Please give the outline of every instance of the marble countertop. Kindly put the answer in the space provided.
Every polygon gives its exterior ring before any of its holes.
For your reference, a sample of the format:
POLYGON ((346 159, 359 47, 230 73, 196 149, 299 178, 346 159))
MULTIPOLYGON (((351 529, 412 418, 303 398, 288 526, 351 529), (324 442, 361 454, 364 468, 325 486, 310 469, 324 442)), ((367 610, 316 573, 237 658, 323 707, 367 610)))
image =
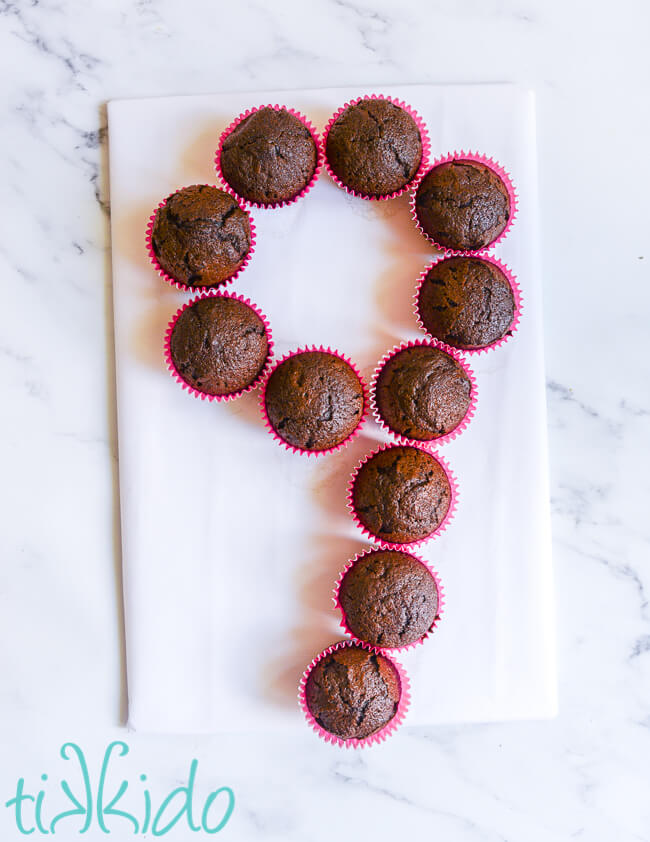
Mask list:
MULTIPOLYGON (((0 803, 11 800, 19 777, 45 792, 45 813, 57 799, 52 783, 63 773, 58 751, 67 739, 81 745, 94 770, 111 740, 125 740, 130 748, 128 772, 136 782, 143 772, 157 797, 186 780, 191 759, 199 760, 200 788, 232 787, 236 810, 221 835, 234 840, 320 840, 366 832, 377 840, 429 831, 447 842, 588 840, 592 842, 650 840, 650 520, 648 516, 650 365, 646 351, 650 310, 650 230, 645 196, 650 183, 647 33, 650 29, 650 7, 641 0, 623 0, 614 10, 571 0, 467 0, 461 3, 340 0, 220 3, 145 0, 83 3, 72 0, 19 0, 0 4, 3 105, 2 162, 4 194, 0 248, 3 317, 0 323, 2 514, 0 527, 0 803), (310 735, 159 737, 125 731, 118 516, 105 104, 111 98, 270 88, 357 84, 360 88, 398 82, 482 82, 504 80, 525 83, 537 91, 554 552, 558 609, 560 717, 550 722, 404 730, 387 743, 366 753, 335 751, 310 735)), ((11 809, 0 809, 2 839, 20 838, 11 809)), ((94 825, 85 838, 105 838, 94 825)))

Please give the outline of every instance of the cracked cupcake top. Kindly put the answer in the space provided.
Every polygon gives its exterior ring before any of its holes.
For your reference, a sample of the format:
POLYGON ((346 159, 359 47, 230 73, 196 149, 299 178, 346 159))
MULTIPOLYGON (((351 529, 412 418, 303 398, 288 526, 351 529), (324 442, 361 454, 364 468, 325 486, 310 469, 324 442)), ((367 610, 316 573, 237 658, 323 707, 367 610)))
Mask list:
POLYGON ((399 551, 375 550, 358 559, 347 572, 342 580, 339 592, 339 600, 348 626, 355 637, 373 645, 383 647, 401 647, 415 642, 430 630, 438 614, 438 589, 434 578, 425 565, 410 554, 399 551))
POLYGON ((443 522, 451 503, 451 489, 449 479, 439 462, 430 454, 416 447, 404 446, 394 446, 378 452, 361 465, 354 482, 353 493, 353 505, 358 518, 369 532, 387 543, 406 544, 424 539, 433 533, 443 522))
POLYGON ((305 450, 320 451, 334 447, 350 436, 360 422, 364 407, 363 388, 357 375, 349 364, 334 354, 323 351, 306 351, 295 354, 279 364, 272 372, 266 386, 264 400, 268 419, 278 436, 291 445, 305 450))
POLYGON ((251 243, 250 217, 239 206, 234 198, 224 191, 209 185, 194 185, 180 190, 168 197, 164 206, 156 211, 152 232, 152 248, 162 269, 178 282, 198 288, 213 287, 225 282, 239 269, 249 252, 251 243))
POLYGON ((471 402, 471 381, 460 363, 442 349, 425 345, 419 345, 401 350, 387 360, 378 376, 375 391, 375 399, 379 414, 390 428, 407 438, 423 441, 439 438, 454 430, 465 417, 471 402))
POLYGON ((301 120, 284 108, 264 107, 254 112, 239 123, 225 138, 221 147, 220 164, 222 173, 227 183, 244 199, 261 204, 271 204, 292 199, 303 190, 312 179, 318 160, 317 147, 310 132, 301 120))
POLYGON ((395 669, 387 658, 354 645, 336 650, 323 657, 310 672, 306 683, 305 697, 309 710, 321 727, 342 739, 363 739, 375 733, 385 726, 395 715, 401 694, 399 678, 395 669))
POLYGON ((213 395, 233 394, 245 388, 255 381, 264 367, 268 354, 269 345, 265 327, 261 318, 250 306, 236 299, 220 296, 202 298, 182 311, 174 326, 170 341, 170 353, 177 372, 190 386, 203 393, 213 395))
POLYGON ((388 195, 401 189, 413 179, 419 167, 422 155, 422 142, 419 129, 415 121, 407 111, 385 99, 366 99, 345 109, 331 127, 327 136, 326 153, 329 165, 338 178, 349 188, 365 196, 379 196, 388 195))
POLYGON ((499 237, 507 225, 511 211, 508 190, 499 175, 487 166, 471 160, 454 160, 434 166, 424 177, 417 188, 415 204, 416 215, 423 230, 437 243, 446 248, 458 250, 478 250, 487 246, 499 237))
POLYGON ((499 267, 478 257, 459 257, 447 258, 433 265, 424 279, 418 297, 418 311, 423 324, 429 334, 456 348, 463 349, 483 348, 504 337, 511 328, 515 313, 515 296, 509 280, 499 267))

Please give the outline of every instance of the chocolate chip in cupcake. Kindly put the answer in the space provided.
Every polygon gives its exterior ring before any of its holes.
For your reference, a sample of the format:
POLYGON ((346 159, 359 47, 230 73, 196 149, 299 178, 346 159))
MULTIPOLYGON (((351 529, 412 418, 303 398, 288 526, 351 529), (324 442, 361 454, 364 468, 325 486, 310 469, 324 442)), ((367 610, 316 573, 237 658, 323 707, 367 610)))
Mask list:
POLYGON ((425 329, 430 335, 456 348, 469 350, 483 348, 501 339, 510 332, 515 316, 515 296, 509 280, 502 270, 492 262, 476 257, 459 256, 447 258, 434 264, 425 276, 418 295, 418 313, 425 329))
POLYGON ((169 346, 172 362, 180 377, 197 391, 214 396, 234 394, 250 386, 261 374, 269 354, 269 341, 264 323, 256 311, 239 299, 223 296, 201 298, 182 311, 172 330, 169 346))
POLYGON ((424 177, 416 190, 415 209, 418 220, 425 233, 441 246, 454 250, 478 250, 486 247, 496 240, 505 229, 511 214, 510 197, 505 183, 493 169, 476 161, 459 159, 435 165, 424 177))
POLYGON ((362 195, 376 197, 389 195, 400 190, 414 178, 422 158, 422 139, 416 122, 406 110, 385 99, 365 99, 346 108, 331 126, 326 140, 326 153, 329 166, 344 185, 362 195))
POLYGON ((415 345, 398 351, 385 362, 377 378, 375 389, 375 401, 378 412, 386 425, 402 436, 419 441, 427 441, 439 438, 451 432, 462 422, 470 407, 472 395, 472 383, 467 373, 458 361, 442 349, 428 345, 415 345))
POLYGON ((390 661, 379 653, 375 654, 357 645, 353 645, 340 648, 324 656, 311 670, 306 681, 305 700, 311 714, 322 728, 343 740, 367 738, 388 724, 396 714, 401 694, 400 680, 395 668, 390 661))
POLYGON ((438 616, 439 596, 436 581, 425 565, 413 556, 401 551, 374 550, 357 559, 345 574, 339 589, 339 601, 348 627, 355 637, 375 646, 392 648, 406 646, 420 640, 432 627, 438 616))
POLYGON ((223 177, 238 195, 249 201, 265 205, 291 200, 301 192, 311 181, 317 166, 318 150, 312 134, 303 122, 285 108, 275 108, 268 106, 255 111, 236 125, 223 141, 220 154, 220 165, 223 177))
POLYGON ((337 446, 351 435, 362 419, 364 408, 364 396, 361 382, 350 364, 332 353, 324 351, 304 351, 293 355, 279 364, 272 372, 266 385, 264 398, 267 417, 273 429, 281 439, 297 448, 309 451, 322 451, 337 446))
POLYGON ((194 185, 180 190, 169 197, 163 207, 156 211, 152 232, 151 245, 157 260, 162 269, 175 280, 186 285, 198 288, 214 287, 225 282, 239 270, 249 253, 251 245, 251 229, 249 216, 228 193, 210 185, 194 185))
POLYGON ((408 446, 393 446, 378 452, 362 464, 354 480, 352 492, 352 502, 358 519, 370 533, 386 543, 406 544, 427 538, 442 524, 451 504, 451 486, 446 473, 438 461, 430 454, 419 448, 408 446))

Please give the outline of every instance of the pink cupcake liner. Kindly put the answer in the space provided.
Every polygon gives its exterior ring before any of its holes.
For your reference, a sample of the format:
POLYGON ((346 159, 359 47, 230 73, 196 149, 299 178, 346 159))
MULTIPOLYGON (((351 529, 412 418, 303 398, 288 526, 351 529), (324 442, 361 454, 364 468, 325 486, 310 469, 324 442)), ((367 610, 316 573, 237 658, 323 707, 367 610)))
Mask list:
POLYGON ((323 147, 320 136, 314 126, 303 114, 292 108, 277 104, 268 104, 251 108, 240 114, 222 133, 220 137, 214 160, 217 176, 224 186, 224 189, 240 201, 252 207, 263 209, 274 209, 284 207, 293 204, 308 193, 317 181, 323 165, 324 155, 323 147), (254 202, 238 194, 226 180, 221 167, 221 156, 223 144, 227 136, 245 119, 263 108, 270 108, 276 110, 285 110, 290 114, 300 120, 310 133, 316 146, 317 154, 316 166, 312 178, 300 192, 290 199, 266 204, 254 202))
POLYGON ((414 184, 418 183, 427 167, 431 148, 427 127, 423 120, 413 108, 404 102, 389 96, 373 94, 359 97, 346 103, 334 113, 326 125, 323 136, 324 165, 327 172, 334 182, 352 196, 368 200, 383 201, 396 198, 409 190, 414 184), (422 149, 421 161, 417 171, 411 180, 401 188, 393 193, 380 196, 368 195, 359 192, 345 185, 333 171, 327 159, 326 150, 327 138, 332 126, 344 111, 348 108, 355 105, 364 100, 378 100, 386 100, 407 112, 414 120, 420 133, 422 149))
MULTIPOLYGON (((523 298, 520 285, 516 277, 510 268, 500 260, 492 255, 482 253, 478 255, 463 255, 476 257, 485 262, 492 264, 502 271, 509 283, 513 292, 515 306, 513 320, 507 333, 499 339, 483 347, 475 348, 453 349, 456 353, 465 354, 481 354, 506 343, 515 333, 518 329, 523 308, 523 298)), ((416 282, 416 291, 414 297, 414 310, 418 326, 430 337, 435 341, 440 341, 431 335, 425 326, 420 315, 419 300, 422 286, 426 279, 428 272, 436 265, 450 258, 458 255, 446 254, 431 262, 421 273, 416 282)))
POLYGON ((340 601, 340 591, 344 578, 351 568, 360 560, 369 555, 378 551, 378 547, 373 547, 355 555, 353 559, 349 560, 341 572, 335 585, 333 600, 335 606, 341 615, 340 624, 345 633, 355 640, 368 645, 373 645, 378 651, 389 652, 406 651, 424 643, 436 629, 444 612, 445 600, 445 594, 443 586, 437 573, 429 563, 420 557, 411 553, 407 553, 425 567, 435 582, 438 595, 438 607, 436 616, 429 630, 418 640, 402 646, 390 647, 373 644, 364 641, 353 632, 348 625, 344 609, 340 601))
POLYGON ((197 296, 184 304, 175 314, 169 322, 164 339, 164 357, 168 370, 184 390, 196 397, 209 402, 227 402, 235 399, 255 389, 264 379, 270 370, 273 358, 273 349, 274 345, 270 325, 266 317, 256 305, 242 295, 221 291, 213 293, 207 293, 197 296), (255 379, 249 385, 238 391, 222 395, 214 395, 205 393, 198 390, 185 381, 175 365, 171 353, 171 339, 173 331, 178 319, 183 312, 201 299, 218 298, 228 298, 242 302, 256 313, 263 322, 268 342, 267 358, 262 369, 255 379))
POLYGON ((418 229, 429 242, 436 248, 444 252, 447 256, 458 255, 481 255, 485 252, 492 249, 505 238, 513 224, 518 210, 518 198, 510 175, 499 163, 488 157, 477 153, 461 151, 437 158, 428 170, 421 175, 416 182, 412 184, 412 192, 410 202, 411 215, 418 229), (465 250, 451 249, 442 245, 425 232, 419 221, 416 210, 416 201, 417 191, 422 180, 431 170, 442 164, 460 160, 465 160, 477 162, 490 168, 501 178, 507 190, 510 201, 510 216, 504 229, 498 237, 483 248, 475 250, 465 250))
POLYGON ((175 279, 164 270, 159 263, 152 246, 152 235, 155 219, 158 211, 165 206, 169 198, 185 188, 179 188, 160 203, 151 215, 147 224, 145 240, 150 261, 162 279, 174 287, 185 292, 207 292, 221 288, 233 282, 244 270, 249 263, 255 249, 256 239, 255 224, 247 208, 238 200, 239 208, 249 217, 250 231, 250 248, 241 266, 228 278, 216 286, 206 287, 187 285, 175 279))
POLYGON ((437 537, 445 531, 455 514, 458 502, 458 487, 456 479, 447 462, 444 458, 419 444, 412 443, 407 446, 419 449, 436 460, 444 470, 450 485, 450 505, 441 523, 434 531, 420 539, 406 543, 387 542, 368 530, 358 517, 355 507, 353 498, 354 486, 360 470, 365 463, 382 451, 400 446, 395 444, 383 445, 365 456, 355 468, 348 484, 347 499, 347 507, 351 514, 354 521, 365 537, 373 541, 380 549, 399 550, 410 552, 415 548, 437 537))
POLYGON ((351 359, 330 347, 318 346, 310 346, 300 347, 295 351, 290 352, 276 362, 265 378, 264 384, 260 400, 260 407, 265 427, 278 442, 291 452, 311 456, 320 456, 336 452, 344 448, 355 438, 359 435, 367 417, 369 405, 369 400, 367 387, 361 373, 351 359), (350 435, 340 443, 328 449, 314 451, 301 448, 293 445, 283 439, 276 431, 272 425, 267 413, 265 400, 268 383, 273 371, 291 357, 307 352, 315 352, 327 353, 337 357, 347 363, 352 369, 359 380, 363 393, 363 408, 361 416, 357 425, 350 435))
POLYGON ((412 341, 406 341, 396 346, 382 357, 374 371, 370 387, 370 399, 373 416, 377 422, 398 444, 419 446, 428 449, 433 449, 456 438, 468 426, 476 411, 478 392, 478 385, 473 371, 467 362, 458 350, 436 339, 419 339, 412 341), (471 391, 470 404, 465 415, 459 424, 451 431, 437 438, 429 440, 421 440, 409 438, 392 429, 380 414, 376 399, 376 390, 378 379, 386 363, 394 356, 406 349, 420 346, 434 347, 443 351, 456 360, 470 380, 471 384, 471 391))
POLYGON ((309 725, 325 742, 347 748, 360 748, 383 742, 402 724, 410 703, 410 681, 402 665, 390 657, 383 651, 360 641, 344 640, 328 647, 313 659, 301 677, 298 694, 298 701, 309 725), (374 654, 379 654, 390 662, 397 675, 400 686, 400 697, 395 714, 389 722, 378 731, 363 739, 343 739, 325 730, 316 720, 309 708, 306 698, 306 687, 308 678, 311 671, 322 658, 339 649, 348 647, 355 647, 362 648, 374 654))

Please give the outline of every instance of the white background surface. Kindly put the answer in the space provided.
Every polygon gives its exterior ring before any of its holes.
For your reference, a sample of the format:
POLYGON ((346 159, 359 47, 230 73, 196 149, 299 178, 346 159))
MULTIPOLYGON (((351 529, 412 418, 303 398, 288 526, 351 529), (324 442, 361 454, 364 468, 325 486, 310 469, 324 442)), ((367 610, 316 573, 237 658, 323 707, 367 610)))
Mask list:
MULTIPOLYGON (((648 398, 649 234, 647 202, 650 130, 647 45, 650 11, 643 0, 624 0, 616 5, 516 0, 450 3, 333 2, 265 4, 158 3, 15 3, 2 6, 3 206, 1 241, 3 317, 0 326, 2 512, 0 586, 0 794, 9 799, 21 774, 35 782, 43 770, 57 775, 55 755, 64 739, 76 738, 95 765, 109 739, 125 734, 120 726, 123 694, 115 494, 115 446, 111 322, 102 103, 108 98, 321 85, 512 80, 534 85, 538 93, 543 262, 556 589, 559 609, 560 717, 551 722, 406 730, 379 749, 360 754, 334 752, 311 736, 164 738, 129 734, 131 776, 147 771, 153 789, 164 793, 186 776, 190 758, 196 756, 208 783, 232 785, 238 802, 223 839, 328 839, 372 826, 376 840, 425 831, 450 841, 649 840, 650 656, 648 485, 648 398)), ((0 809, 2 838, 19 838, 6 810, 0 809)))
MULTIPOLYGON (((163 732, 277 731, 278 727, 305 728, 295 693, 302 672, 317 653, 343 636, 331 598, 333 585, 346 560, 368 546, 346 510, 346 486, 356 462, 388 439, 371 419, 353 444, 334 455, 308 460, 279 447, 265 430, 259 409, 259 390, 229 405, 207 404, 183 392, 167 373, 161 348, 167 321, 188 296, 162 283, 142 245, 142 232, 152 208, 179 184, 212 181, 215 141, 234 116, 259 103, 287 101, 321 127, 338 106, 357 95, 355 88, 116 101, 108 107, 119 456, 129 724, 139 730, 163 732)), ((448 530, 417 550, 441 574, 447 607, 438 631, 427 645, 399 655, 413 684, 409 725, 545 718, 556 712, 555 615, 551 567, 537 201, 534 104, 531 93, 509 86, 478 86, 392 86, 382 92, 409 103, 428 124, 434 155, 461 148, 486 150, 509 169, 517 185, 519 213, 512 230, 494 251, 520 278, 524 303, 522 322, 512 341, 488 354, 468 356, 478 381, 479 408, 468 430, 440 450, 458 479, 460 504, 448 530)), ((256 302, 271 321, 277 358, 298 347, 323 344, 351 356, 369 383, 378 358, 398 342, 421 336, 412 307, 416 280, 434 253, 410 220, 408 195, 392 202, 368 202, 350 197, 324 175, 305 199, 285 209, 253 212, 259 244, 250 266, 231 287, 256 302)))

